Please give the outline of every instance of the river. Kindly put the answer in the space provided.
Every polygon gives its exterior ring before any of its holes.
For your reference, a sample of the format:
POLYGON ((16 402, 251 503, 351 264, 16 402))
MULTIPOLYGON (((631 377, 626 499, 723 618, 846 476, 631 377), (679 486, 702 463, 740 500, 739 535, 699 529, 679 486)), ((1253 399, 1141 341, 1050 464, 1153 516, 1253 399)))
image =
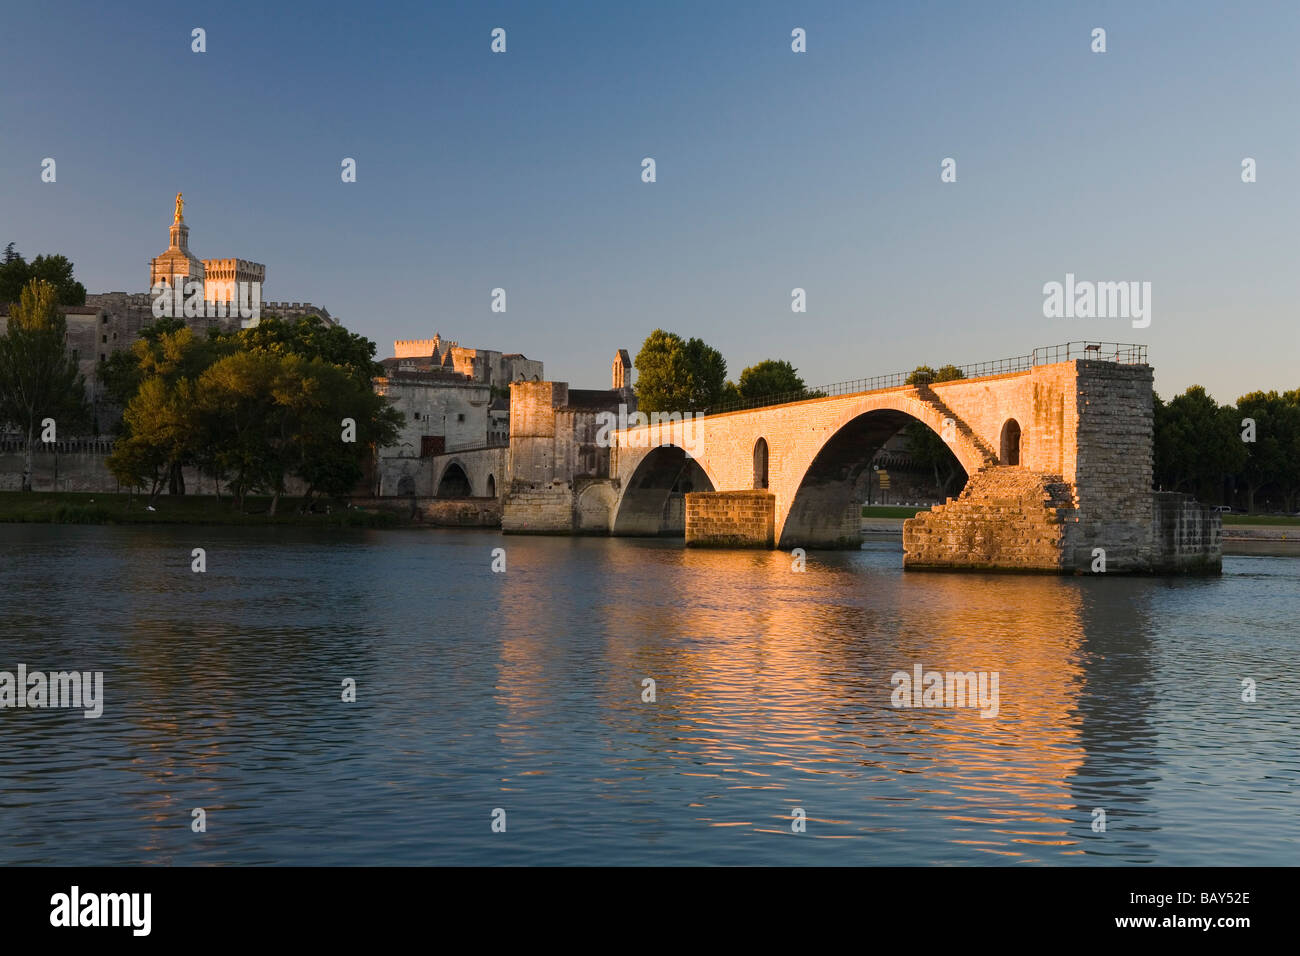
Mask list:
POLYGON ((478 531, 318 531, 313 529, 0 525, 0 671, 103 671, 103 716, 91 720, 75 709, 0 708, 0 863, 113 864, 1292 864, 1299 848, 1300 680, 1295 673, 1300 559, 1272 554, 1227 556, 1222 577, 1175 579, 902 573, 897 541, 870 541, 858 552, 813 552, 800 573, 787 553, 693 550, 667 540, 513 537, 478 531), (893 707, 891 675, 916 668, 998 674, 997 716, 969 707, 893 707), (206 572, 192 572, 193 548, 205 549, 206 572), (493 572, 494 548, 504 548, 505 572, 493 572))

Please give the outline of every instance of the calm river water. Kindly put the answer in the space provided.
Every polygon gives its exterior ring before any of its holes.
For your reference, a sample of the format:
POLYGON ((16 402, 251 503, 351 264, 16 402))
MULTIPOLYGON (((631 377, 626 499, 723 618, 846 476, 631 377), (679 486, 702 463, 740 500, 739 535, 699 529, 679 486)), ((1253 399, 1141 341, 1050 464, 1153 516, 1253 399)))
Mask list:
POLYGON ((0 863, 361 864, 804 864, 1294 864, 1300 856, 1298 619, 1300 559, 1261 555, 1226 558, 1223 578, 1197 580, 904 574, 897 542, 869 542, 861 552, 813 553, 801 575, 785 553, 689 550, 667 540, 502 537, 491 532, 0 526, 0 671, 104 671, 104 716, 86 720, 79 710, 0 709, 0 863), (891 674, 925 669, 998 672, 999 710, 891 707, 891 674), (193 547, 205 548, 207 573, 190 571, 193 547), (491 571, 495 547, 506 548, 506 573, 491 571), (206 810, 206 833, 190 829, 194 808, 206 810), (1242 702, 1244 678, 1256 681, 1256 702, 1242 702), (356 702, 341 700, 346 678, 356 681, 356 702), (655 680, 655 702, 643 701, 643 679, 655 680), (495 809, 505 810, 505 833, 492 830, 495 809), (1094 808, 1105 810, 1105 832, 1094 831, 1094 808))

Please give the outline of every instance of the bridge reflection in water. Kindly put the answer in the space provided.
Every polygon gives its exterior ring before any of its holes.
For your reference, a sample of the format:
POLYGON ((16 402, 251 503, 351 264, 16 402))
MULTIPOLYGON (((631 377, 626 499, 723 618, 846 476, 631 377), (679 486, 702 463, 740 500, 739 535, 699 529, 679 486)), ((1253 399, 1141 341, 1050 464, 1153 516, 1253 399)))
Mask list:
MULTIPOLYGON (((573 624, 570 612, 546 593, 547 577, 521 573, 506 582, 506 634, 530 634, 502 640, 499 697, 509 726, 546 724, 569 704, 556 686, 581 672, 594 673, 588 717, 592 734, 607 741, 608 771, 596 781, 613 801, 634 801, 668 781, 668 801, 702 826, 789 835, 792 809, 805 808, 812 839, 861 841, 864 855, 888 833, 889 862, 943 862, 953 853, 1061 862, 1070 855, 1123 853, 1141 859, 1144 789, 1152 775, 1141 687, 1150 674, 1142 616, 1124 607, 1133 587, 1106 581, 1125 593, 1114 603, 1085 580, 1033 576, 902 576, 895 555, 820 554, 804 574, 791 573, 791 556, 766 552, 687 551, 646 543, 638 547, 605 549, 598 660, 574 658, 556 674, 557 637, 573 624), (999 714, 987 720, 975 709, 893 708, 890 675, 918 664, 927 670, 996 671, 1000 676, 999 714), (1092 808, 1122 809, 1128 825, 1122 847, 1091 832, 1092 808), (656 703, 640 700, 645 676, 656 680, 656 703)), ((521 786, 521 769, 539 764, 535 739, 503 735, 503 790, 521 786)), ((649 809, 666 810, 662 795, 647 801, 646 827, 662 826, 665 840, 675 826, 649 809)))

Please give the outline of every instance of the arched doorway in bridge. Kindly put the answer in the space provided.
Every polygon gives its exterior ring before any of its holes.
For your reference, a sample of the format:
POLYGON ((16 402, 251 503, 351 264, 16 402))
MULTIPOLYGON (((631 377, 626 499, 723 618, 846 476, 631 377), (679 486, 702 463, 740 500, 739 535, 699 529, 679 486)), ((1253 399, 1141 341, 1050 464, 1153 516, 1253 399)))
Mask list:
POLYGON ((1003 465, 1013 466, 1020 464, 1020 451, 1021 429, 1016 419, 1008 419, 1004 424, 1001 431, 999 461, 1003 465))
POLYGON ((487 488, 486 493, 488 498, 494 498, 497 496, 496 489, 496 484, 494 476, 495 475, 489 474, 487 480, 487 488))
POLYGON ((755 444, 753 454, 753 488, 757 490, 766 490, 768 486, 768 446, 765 438, 760 437, 755 444))
POLYGON ((462 466, 457 462, 452 462, 445 469, 437 487, 436 497, 443 498, 458 498, 471 496, 471 489, 469 480, 462 466))

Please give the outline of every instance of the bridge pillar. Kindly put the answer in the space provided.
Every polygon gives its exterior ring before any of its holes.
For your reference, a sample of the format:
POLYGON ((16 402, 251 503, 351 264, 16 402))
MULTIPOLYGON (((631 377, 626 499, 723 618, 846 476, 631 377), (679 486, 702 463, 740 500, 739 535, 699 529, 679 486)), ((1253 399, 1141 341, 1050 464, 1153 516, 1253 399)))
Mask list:
POLYGON ((774 548, 775 498, 770 492, 759 490, 742 490, 725 492, 687 493, 685 497, 685 541, 687 546, 743 547, 774 548))
POLYGON ((1034 369, 1038 380, 1057 379, 1065 388, 1036 390, 1028 417, 1037 433, 1050 435, 1061 451, 1058 461, 1031 460, 1029 467, 1000 465, 974 473, 959 497, 904 522, 904 568, 915 569, 1046 571, 1060 573, 1159 573, 1173 570, 1217 573, 1222 568, 1217 518, 1193 503, 1160 500, 1152 490, 1153 426, 1152 369, 1147 365, 1126 365, 1105 361, 1075 360, 1034 369))

